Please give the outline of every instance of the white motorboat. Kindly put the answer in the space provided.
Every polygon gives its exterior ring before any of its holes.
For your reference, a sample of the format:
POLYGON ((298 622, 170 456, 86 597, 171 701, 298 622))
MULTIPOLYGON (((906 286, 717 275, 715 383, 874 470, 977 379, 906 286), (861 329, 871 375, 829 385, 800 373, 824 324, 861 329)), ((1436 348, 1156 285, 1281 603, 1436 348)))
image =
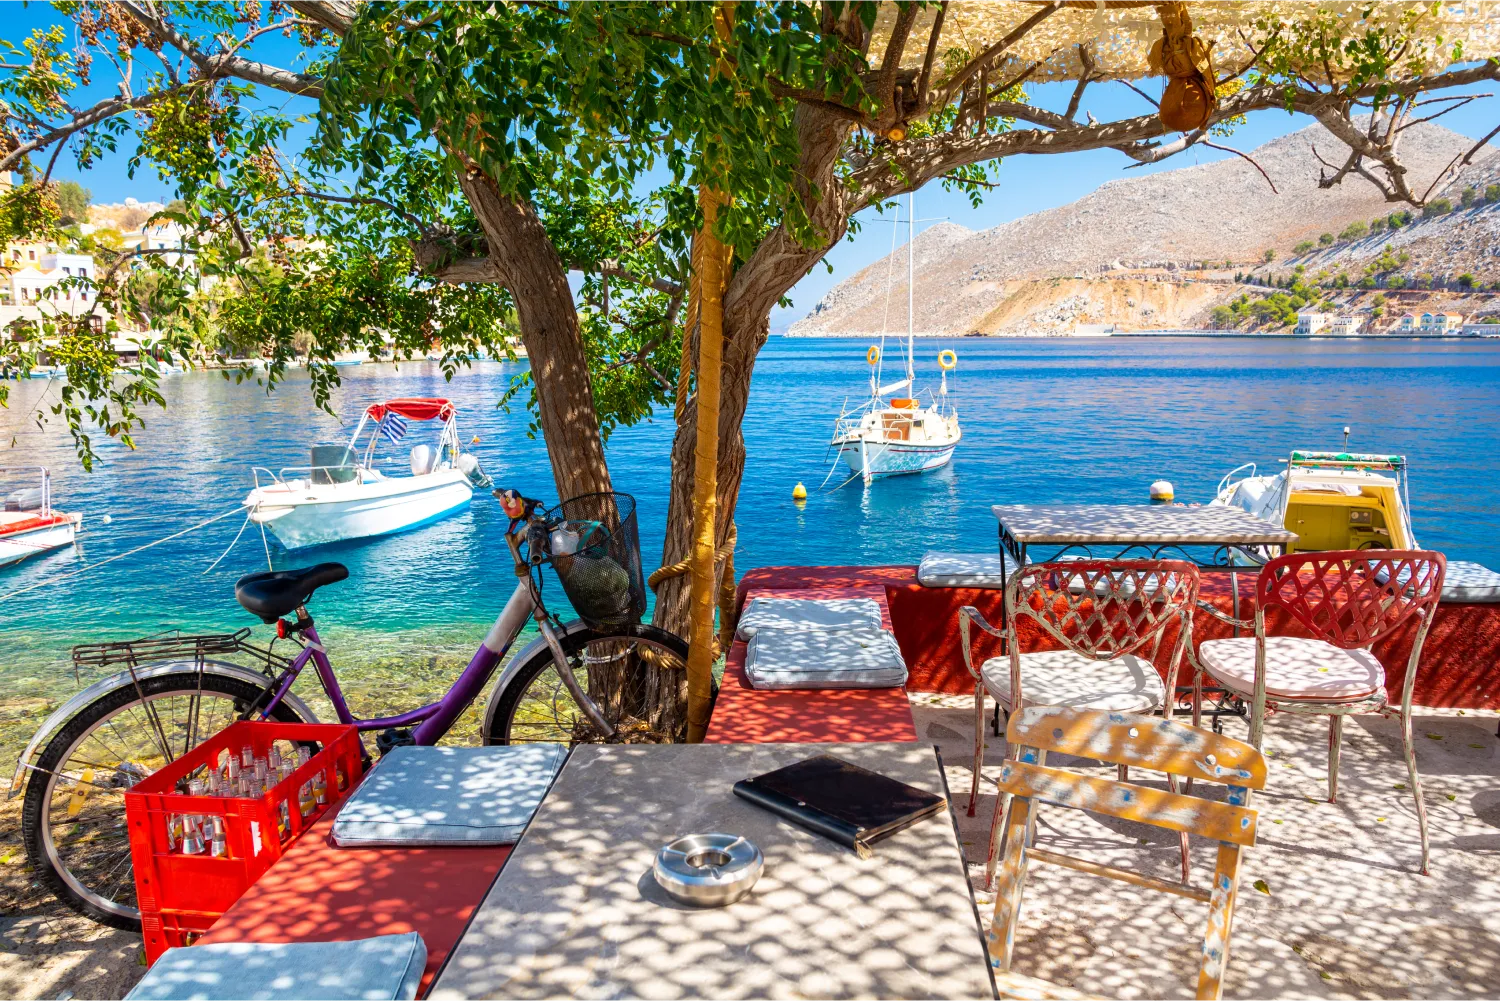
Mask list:
POLYGON ((1299 539, 1290 549, 1301 552, 1370 549, 1418 549, 1410 518, 1405 456, 1342 452, 1296 451, 1292 452, 1283 469, 1260 475, 1254 462, 1241 465, 1221 480, 1211 505, 1234 506, 1297 532, 1299 539))
POLYGON ((0 467, 0 473, 39 473, 39 485, 14 491, 5 495, 0 513, 0 566, 14 565, 32 556, 74 545, 82 514, 60 512, 52 509, 50 475, 45 467, 0 467))
POLYGON ((870 398, 853 409, 846 408, 836 421, 830 447, 836 449, 853 473, 860 476, 866 484, 879 477, 920 472, 941 468, 949 462, 962 436, 957 413, 948 399, 948 373, 956 367, 957 357, 953 350, 942 350, 938 356, 942 379, 935 400, 929 390, 925 404, 916 389, 914 362, 914 195, 908 202, 908 317, 904 372, 899 380, 882 386, 885 334, 883 329, 880 346, 872 346, 866 356, 870 366, 870 398))
POLYGON ((475 456, 462 450, 455 421, 456 408, 446 399, 395 399, 368 406, 347 445, 314 446, 311 466, 285 468, 275 473, 263 467, 254 467, 255 485, 244 500, 251 521, 266 526, 288 550, 352 539, 396 533, 430 524, 468 507, 474 488, 490 485, 475 456), (421 444, 410 449, 410 476, 388 476, 374 465, 374 452, 382 438, 394 444, 404 437, 408 421, 442 421, 438 447, 421 444), (358 449, 361 433, 374 422, 362 453, 358 449))

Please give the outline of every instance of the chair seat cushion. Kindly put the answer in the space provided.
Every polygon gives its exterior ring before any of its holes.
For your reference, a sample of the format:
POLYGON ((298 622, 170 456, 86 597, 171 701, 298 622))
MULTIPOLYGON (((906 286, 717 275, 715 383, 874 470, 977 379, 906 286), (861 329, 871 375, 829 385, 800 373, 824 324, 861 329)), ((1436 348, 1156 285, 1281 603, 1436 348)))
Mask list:
MULTIPOLYGON (((961 587, 981 589, 1003 589, 1005 581, 1001 571, 1001 559, 998 553, 962 553, 933 551, 925 554, 918 568, 917 577, 919 584, 928 587, 961 587)), ((1007 558, 1006 567, 1013 574, 1017 567, 1015 560, 1007 558)))
POLYGON ((208 944, 168 949, 125 998, 170 1001, 194 999, 373 999, 408 1001, 415 998, 428 954, 417 932, 338 942, 276 943, 244 942, 208 944))
POLYGON ((1474 562, 1464 561, 1449 561, 1446 565, 1441 595, 1444 602, 1489 603, 1500 603, 1500 573, 1474 562))
POLYGON ((331 830, 334 843, 341 847, 436 845, 513 845, 520 837, 566 759, 567 747, 559 743, 480 747, 401 746, 390 751, 366 777, 339 812, 331 830))
POLYGON ((752 688, 763 690, 884 688, 904 686, 907 679, 907 669, 896 641, 888 631, 866 628, 761 630, 749 641, 745 661, 745 674, 752 688))
POLYGON ((863 628, 867 630, 881 630, 882 621, 880 604, 872 598, 806 599, 755 597, 746 606, 736 626, 736 638, 749 641, 761 629, 788 631, 811 629, 863 628))
MULTIPOLYGON (((1273 697, 1317 701, 1357 701, 1384 690, 1385 678, 1382 664, 1366 650, 1344 650, 1321 640, 1297 637, 1268 637, 1266 663, 1267 694, 1273 697)), ((1246 696, 1254 695, 1256 642, 1252 636, 1204 641, 1199 648, 1199 656, 1208 673, 1226 687, 1246 696)))
MULTIPOLYGON (((1028 653, 1020 655, 1023 706, 1060 706, 1072 708, 1130 712, 1142 712, 1156 709, 1166 704, 1165 686, 1158 671, 1150 661, 1131 655, 1123 655, 1111 660, 1099 661, 1071 651, 1063 650, 1028 653)), ((985 660, 981 670, 985 686, 993 697, 1013 709, 1010 688, 1010 663, 1008 655, 985 660)))

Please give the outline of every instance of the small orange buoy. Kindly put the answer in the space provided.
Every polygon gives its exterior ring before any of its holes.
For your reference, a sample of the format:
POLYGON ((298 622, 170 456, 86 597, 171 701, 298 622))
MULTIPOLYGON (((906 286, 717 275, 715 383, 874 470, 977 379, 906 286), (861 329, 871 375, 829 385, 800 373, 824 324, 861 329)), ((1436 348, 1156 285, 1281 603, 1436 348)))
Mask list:
POLYGON ((471 444, 480 444, 480 437, 476 435, 471 438, 471 444))

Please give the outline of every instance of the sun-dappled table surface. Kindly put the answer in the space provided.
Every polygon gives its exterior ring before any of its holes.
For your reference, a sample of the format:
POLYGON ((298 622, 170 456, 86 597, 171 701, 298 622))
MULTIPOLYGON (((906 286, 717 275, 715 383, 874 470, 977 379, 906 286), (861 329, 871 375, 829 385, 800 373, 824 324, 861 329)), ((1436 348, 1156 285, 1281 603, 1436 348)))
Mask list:
POLYGON ((1104 543, 1170 545, 1286 545, 1296 541, 1297 534, 1237 507, 1207 506, 1077 504, 1073 505, 992 505, 992 511, 1005 533, 1019 545, 1058 545, 1104 543))
POLYGON ((869 860, 733 796, 733 782, 826 752, 933 792, 946 794, 931 745, 877 744, 686 745, 578 747, 436 982, 432 998, 518 997, 613 998, 779 998, 794 997, 973 998, 993 996, 980 932, 952 819, 946 810, 876 844, 869 860), (704 832, 746 836, 764 852, 765 870, 750 895, 726 907, 698 909, 677 903, 658 887, 651 872, 657 849, 679 837, 704 832))

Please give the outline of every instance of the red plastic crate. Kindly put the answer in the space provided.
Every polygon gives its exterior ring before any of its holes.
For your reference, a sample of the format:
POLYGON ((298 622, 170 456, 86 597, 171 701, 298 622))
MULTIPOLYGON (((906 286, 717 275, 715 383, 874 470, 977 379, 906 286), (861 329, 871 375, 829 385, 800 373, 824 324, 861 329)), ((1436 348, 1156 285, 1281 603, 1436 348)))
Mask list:
POLYGON ((353 789, 361 775, 362 748, 356 727, 346 725, 237 722, 128 790, 125 797, 129 840, 148 963, 153 963, 169 947, 185 945, 214 922, 280 858, 285 848, 353 789), (247 744, 263 758, 276 740, 322 745, 309 761, 258 798, 195 796, 177 792, 178 783, 204 765, 214 766, 226 749, 235 754, 247 744), (170 850, 169 823, 178 814, 223 817, 227 855, 184 854, 170 850), (298 789, 320 772, 324 775, 327 801, 303 818, 298 803, 298 789), (283 838, 277 823, 281 802, 288 802, 289 825, 283 838))

